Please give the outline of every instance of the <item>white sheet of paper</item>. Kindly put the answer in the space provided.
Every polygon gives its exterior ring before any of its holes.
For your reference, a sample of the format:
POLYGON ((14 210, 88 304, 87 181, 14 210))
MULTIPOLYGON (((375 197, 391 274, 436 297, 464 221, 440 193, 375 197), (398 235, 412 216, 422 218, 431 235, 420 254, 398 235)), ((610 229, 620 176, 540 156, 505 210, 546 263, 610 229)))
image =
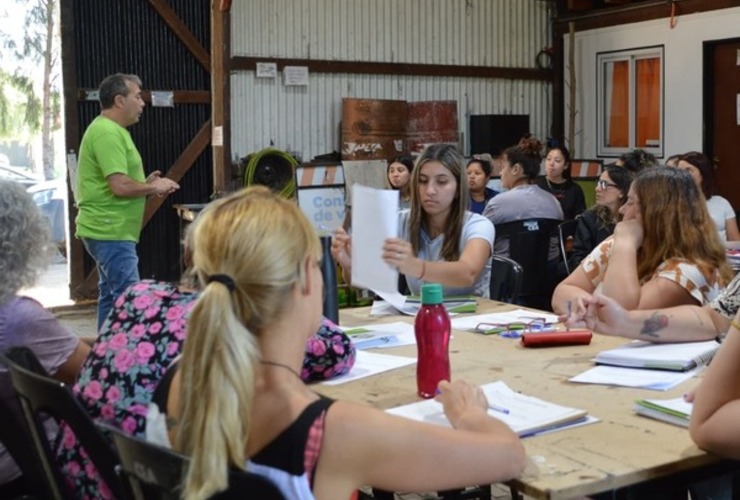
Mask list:
POLYGON ((359 350, 356 353, 355 364, 349 373, 321 383, 325 385, 336 385, 356 380, 380 373, 416 363, 416 358, 412 358, 382 354, 359 350))
POLYGON ((409 309, 406 305, 406 296, 397 291, 387 292, 379 290, 374 290, 374 292, 384 300, 390 306, 395 309, 394 315, 400 312, 405 314, 414 315, 419 309, 418 305, 414 308, 409 309))
MULTIPOLYGON (((500 407, 506 408, 507 414, 489 408, 488 414, 506 423, 511 429, 522 437, 541 434, 574 426, 597 422, 597 418, 587 416, 584 410, 567 407, 515 392, 502 381, 498 381, 480 386, 490 403, 494 403, 500 407)), ((386 410, 388 413, 420 421, 446 426, 451 426, 444 413, 442 405, 433 399, 430 399, 386 410)))
POLYGON ((345 329, 345 333, 349 336, 357 349, 394 347, 406 345, 416 345, 416 339, 413 325, 402 322, 393 322, 395 323, 364 325, 345 329), (358 330, 368 330, 362 332, 354 333, 358 330), (380 343, 375 341, 381 339, 380 343), (363 344, 367 344, 366 348, 363 344))
POLYGON ((590 369, 570 379, 571 382, 621 386, 663 391, 670 389, 698 374, 704 367, 699 367, 693 370, 685 372, 679 372, 663 370, 639 369, 600 365, 590 369))
POLYGON ((506 324, 514 322, 529 322, 535 319, 543 319, 548 323, 553 323, 557 322, 557 316, 552 314, 542 313, 536 313, 520 309, 498 313, 493 313, 469 316, 461 317, 452 319, 452 325, 453 329, 466 330, 474 330, 479 323, 506 324))
POLYGON ((382 249, 384 241, 389 238, 398 236, 398 214, 399 192, 394 190, 380 190, 356 184, 352 188, 352 286, 370 289, 377 293, 393 294, 398 289, 398 273, 397 269, 385 263, 382 258, 382 249))

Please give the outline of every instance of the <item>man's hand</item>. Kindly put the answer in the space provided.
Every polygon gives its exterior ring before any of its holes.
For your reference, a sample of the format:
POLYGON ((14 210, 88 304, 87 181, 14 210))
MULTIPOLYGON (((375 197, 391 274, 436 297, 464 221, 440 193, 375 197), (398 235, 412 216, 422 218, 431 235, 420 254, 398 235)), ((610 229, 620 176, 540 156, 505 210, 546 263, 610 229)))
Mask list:
POLYGON ((161 171, 158 170, 151 173, 146 179, 146 183, 156 188, 155 194, 160 197, 173 193, 180 188, 179 184, 169 178, 161 177, 161 171))

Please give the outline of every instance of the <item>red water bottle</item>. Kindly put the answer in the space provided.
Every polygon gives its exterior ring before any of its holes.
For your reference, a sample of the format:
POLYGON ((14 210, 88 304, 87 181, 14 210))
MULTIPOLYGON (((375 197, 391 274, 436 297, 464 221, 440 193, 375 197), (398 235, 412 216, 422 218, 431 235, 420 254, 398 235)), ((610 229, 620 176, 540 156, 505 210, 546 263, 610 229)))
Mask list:
POLYGON ((450 381, 450 367, 448 350, 451 328, 451 322, 443 303, 443 289, 441 284, 433 283, 423 284, 421 290, 421 297, 422 305, 416 316, 414 327, 418 353, 417 370, 417 382, 418 394, 423 398, 431 398, 435 395, 439 382, 443 380, 450 381))

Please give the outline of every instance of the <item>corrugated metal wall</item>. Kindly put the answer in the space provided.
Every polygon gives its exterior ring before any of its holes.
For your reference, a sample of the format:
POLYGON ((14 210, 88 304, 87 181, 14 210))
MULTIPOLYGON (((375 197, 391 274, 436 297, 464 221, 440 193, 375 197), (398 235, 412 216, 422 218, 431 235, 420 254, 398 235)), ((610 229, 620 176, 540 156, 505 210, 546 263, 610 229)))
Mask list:
MULTIPOLYGON (((550 45, 549 3, 541 0, 254 0, 234 3, 232 14, 232 55, 239 56, 378 62, 535 68, 537 52, 550 45)), ((257 79, 253 71, 241 71, 232 73, 232 151, 241 156, 270 145, 300 153, 304 160, 338 149, 342 97, 418 100, 457 100, 462 142, 467 140, 467 114, 530 114, 531 132, 542 138, 547 137, 551 120, 551 86, 548 82, 450 77, 427 77, 396 75, 310 74, 308 87, 285 87, 280 73, 277 79, 257 79)))
MULTIPOLYGON (((105 76, 117 72, 136 73, 141 77, 145 90, 209 90, 211 77, 196 61, 154 10, 146 2, 83 0, 74 0, 77 81, 64 84, 84 88, 96 88, 105 76)), ((138 249, 141 276, 175 280, 179 279, 179 220, 172 205, 176 203, 206 203, 213 189, 211 151, 208 147, 181 181, 181 190, 168 198, 143 231, 138 249)), ((211 114, 210 104, 179 104, 172 108, 147 106, 140 121, 129 129, 140 153, 147 173, 157 170, 166 172, 211 114)), ((199 41, 207 48, 210 44, 210 6, 206 3, 187 0, 168 0, 168 4, 186 24, 199 41)), ((100 111, 97 100, 78 103, 80 135, 100 111)), ((94 262, 85 254, 86 273, 94 268, 94 262)), ((76 151, 80 142, 66 146, 76 151)))

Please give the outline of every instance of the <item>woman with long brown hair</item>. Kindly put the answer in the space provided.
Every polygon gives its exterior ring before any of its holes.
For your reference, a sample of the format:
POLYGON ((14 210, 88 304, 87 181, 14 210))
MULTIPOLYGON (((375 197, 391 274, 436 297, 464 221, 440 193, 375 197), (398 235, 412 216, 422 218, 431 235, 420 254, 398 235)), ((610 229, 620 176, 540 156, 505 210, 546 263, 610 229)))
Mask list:
MULTIPOLYGON (((416 161, 411 180, 411 209, 399 211, 399 236, 385 240, 382 257, 389 265, 394 266, 404 275, 411 293, 418 295, 423 282, 434 282, 443 284, 445 296, 464 295, 489 296, 490 262, 494 236, 494 228, 486 218, 467 210, 469 205, 468 183, 465 177, 464 160, 457 147, 445 144, 435 144, 426 148, 416 161)), ((332 243, 332 255, 342 267, 345 279, 351 283, 351 238, 341 227, 334 233, 332 243)))
POLYGON ((568 313, 568 304, 597 292, 614 299, 625 309, 647 309, 690 304, 704 305, 716 297, 721 287, 729 282, 731 271, 726 262, 725 253, 700 192, 688 173, 673 168, 657 167, 644 170, 631 185, 627 201, 620 210, 624 220, 615 227, 614 235, 600 244, 571 275, 559 284, 555 291, 552 302, 554 311, 561 314, 568 313))

